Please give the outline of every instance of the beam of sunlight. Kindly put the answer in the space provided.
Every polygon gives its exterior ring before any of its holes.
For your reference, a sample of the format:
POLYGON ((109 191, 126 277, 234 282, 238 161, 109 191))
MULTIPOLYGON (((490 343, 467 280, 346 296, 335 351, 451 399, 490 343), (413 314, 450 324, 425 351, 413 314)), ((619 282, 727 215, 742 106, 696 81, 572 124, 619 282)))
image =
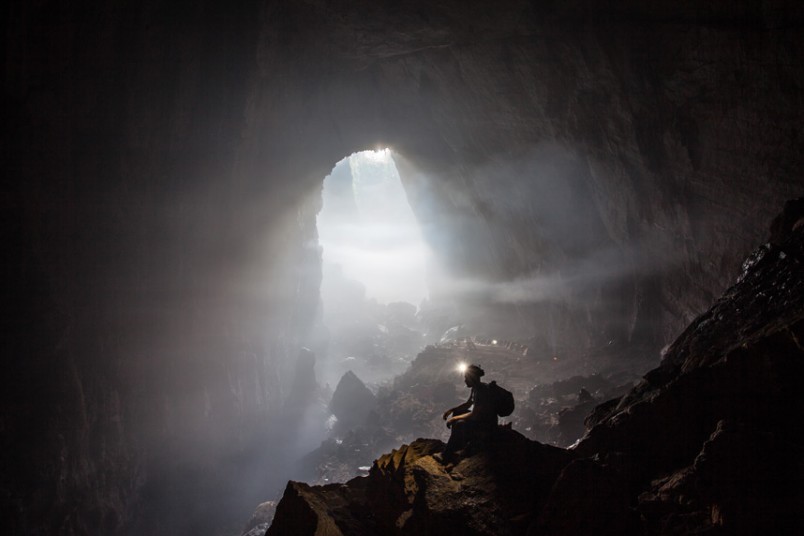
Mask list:
POLYGON ((365 297, 383 303, 402 301, 418 305, 427 295, 425 280, 425 267, 428 250, 422 238, 420 229, 409 205, 390 149, 356 153, 340 161, 325 180, 323 190, 323 206, 317 221, 325 268, 322 292, 326 308, 327 294, 336 282, 328 279, 327 274, 340 273, 347 279, 361 284, 365 290, 365 297))

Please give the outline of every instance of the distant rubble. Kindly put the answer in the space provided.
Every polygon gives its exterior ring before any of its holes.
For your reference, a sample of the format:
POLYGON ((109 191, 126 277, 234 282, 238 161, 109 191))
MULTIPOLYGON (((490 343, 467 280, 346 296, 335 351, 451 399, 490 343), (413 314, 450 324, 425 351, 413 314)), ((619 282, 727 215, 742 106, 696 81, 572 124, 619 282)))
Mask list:
MULTIPOLYGON (((319 447, 301 459, 299 475, 308 483, 323 484, 342 482, 366 473, 373 460, 387 450, 420 437, 431 437, 446 440, 449 433, 440 417, 444 410, 466 400, 469 394, 456 367, 461 362, 482 364, 487 373, 486 380, 496 380, 515 394, 516 410, 505 421, 527 437, 547 444, 566 447, 577 441, 586 431, 584 420, 598 403, 625 394, 640 376, 627 368, 612 368, 585 376, 566 377, 567 371, 581 360, 568 356, 559 361, 549 354, 529 352, 526 344, 494 339, 487 336, 469 336, 454 327, 450 332, 460 335, 426 347, 412 362, 407 371, 376 388, 376 396, 354 372, 348 371, 342 376, 329 405, 330 410, 337 418, 329 436, 319 447), (592 398, 581 400, 578 396, 585 387, 592 398)), ((595 361, 602 366, 615 360, 615 356, 606 356, 604 347, 595 361)))

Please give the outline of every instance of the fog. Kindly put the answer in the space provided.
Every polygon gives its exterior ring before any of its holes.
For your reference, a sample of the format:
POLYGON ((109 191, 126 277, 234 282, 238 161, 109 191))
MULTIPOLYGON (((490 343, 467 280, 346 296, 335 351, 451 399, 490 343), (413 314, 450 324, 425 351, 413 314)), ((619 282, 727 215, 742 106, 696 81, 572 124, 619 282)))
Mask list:
POLYGON ((536 271, 508 280, 500 281, 466 278, 460 278, 442 281, 439 291, 446 296, 452 296, 458 299, 469 297, 495 303, 508 304, 529 304, 562 301, 579 292, 638 275, 644 276, 656 273, 661 269, 666 269, 667 265, 661 267, 640 257, 639 251, 631 247, 619 247, 609 246, 601 249, 591 251, 579 258, 566 259, 559 267, 543 271, 536 271))

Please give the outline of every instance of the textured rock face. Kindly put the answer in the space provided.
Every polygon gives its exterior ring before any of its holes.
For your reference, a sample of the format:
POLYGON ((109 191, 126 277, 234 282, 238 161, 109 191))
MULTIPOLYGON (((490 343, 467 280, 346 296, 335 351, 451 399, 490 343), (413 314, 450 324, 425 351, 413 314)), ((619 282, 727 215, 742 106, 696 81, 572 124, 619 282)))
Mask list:
POLYGON ((650 489, 639 496, 640 509, 644 511, 653 531, 678 534, 709 528, 735 534, 755 534, 765 532, 787 533, 799 530, 804 524, 801 508, 804 498, 800 486, 804 481, 804 472, 801 466, 803 451, 800 443, 790 442, 784 434, 763 432, 730 421, 720 421, 691 465, 652 483, 650 489))
MULTIPOLYGON (((760 429, 784 429, 785 416, 778 408, 794 412, 801 400, 797 386, 800 370, 802 316, 804 312, 804 270, 801 263, 804 228, 799 223, 804 217, 799 201, 788 203, 785 213, 775 221, 790 217, 787 232, 775 233, 778 243, 769 243, 759 248, 746 260, 745 269, 738 283, 733 286, 704 314, 694 321, 669 348, 660 367, 647 374, 644 381, 608 411, 596 417, 597 426, 578 450, 589 452, 600 440, 610 446, 613 440, 623 445, 623 450, 642 451, 644 456, 659 464, 670 461, 660 454, 640 449, 628 427, 646 418, 641 413, 647 401, 667 412, 664 420, 649 419, 636 426, 650 426, 659 436, 670 437, 684 429, 693 442, 689 447, 694 449, 712 431, 719 420, 736 418, 760 429), (700 405, 685 393, 703 390, 713 383, 719 387, 712 389, 706 404, 700 405), (695 420, 674 418, 679 414, 694 416, 695 420)), ((795 427, 788 432, 792 440, 800 442, 799 431, 795 427)))
MULTIPOLYGON (((783 214, 774 222, 771 241, 748 257, 743 275, 708 312, 700 317, 669 347, 661 367, 649 373, 639 387, 592 418, 595 425, 575 451, 582 456, 593 456, 604 461, 599 471, 620 476, 622 489, 644 489, 636 503, 645 530, 651 533, 682 533, 708 528, 744 534, 768 531, 787 531, 802 526, 800 490, 804 477, 800 460, 804 439, 795 417, 804 407, 799 382, 804 372, 802 347, 804 260, 804 215, 800 201, 788 203, 783 214)), ((569 506, 565 500, 558 499, 557 510, 569 506)))
POLYGON ((727 286, 742 254, 783 199, 801 193, 801 7, 772 2, 649 5, 631 1, 603 10, 583 3, 473 2, 359 2, 287 1, 237 4, 213 0, 180 4, 155 1, 60 5, 18 2, 9 7, 4 86, 6 176, 11 178, 3 204, 8 247, 16 256, 3 273, 8 301, 2 348, 9 360, 2 381, 3 532, 10 533, 167 533, 186 528, 185 500, 197 505, 198 526, 209 526, 219 509, 231 512, 242 479, 267 466, 261 449, 277 435, 265 425, 280 412, 295 358, 315 317, 320 269, 315 226, 320 181, 340 157, 385 143, 395 149, 411 202, 450 276, 498 281, 541 275, 573 284, 532 291, 550 304, 503 304, 480 296, 464 312, 474 321, 492 312, 502 325, 530 332, 553 326, 554 336, 581 345, 616 339, 662 344, 727 286), (589 265, 613 267, 589 276, 589 265))
POLYGON ((293 482, 289 483, 267 535, 293 534, 521 534, 529 524, 534 507, 545 499, 558 472, 571 457, 567 451, 530 441, 514 431, 501 429, 493 450, 467 457, 454 466, 444 467, 431 456, 445 446, 440 441, 420 439, 377 459, 367 477, 359 477, 346 483, 319 487, 293 482))

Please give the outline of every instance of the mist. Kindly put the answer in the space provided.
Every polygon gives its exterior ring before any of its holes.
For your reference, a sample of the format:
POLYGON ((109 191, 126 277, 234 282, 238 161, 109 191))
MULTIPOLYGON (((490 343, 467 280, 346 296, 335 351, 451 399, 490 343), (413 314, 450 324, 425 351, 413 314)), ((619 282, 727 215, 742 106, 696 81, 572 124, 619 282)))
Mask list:
POLYGON ((501 281, 466 278, 445 279, 439 288, 439 293, 443 296, 459 300, 463 297, 471 299, 503 304, 532 304, 563 301, 585 291, 591 291, 602 286, 635 277, 648 277, 658 275, 673 265, 661 264, 642 257, 638 248, 609 246, 604 248, 587 252, 582 256, 567 259, 557 267, 550 267, 543 271, 536 271, 518 276, 510 280, 501 281))

